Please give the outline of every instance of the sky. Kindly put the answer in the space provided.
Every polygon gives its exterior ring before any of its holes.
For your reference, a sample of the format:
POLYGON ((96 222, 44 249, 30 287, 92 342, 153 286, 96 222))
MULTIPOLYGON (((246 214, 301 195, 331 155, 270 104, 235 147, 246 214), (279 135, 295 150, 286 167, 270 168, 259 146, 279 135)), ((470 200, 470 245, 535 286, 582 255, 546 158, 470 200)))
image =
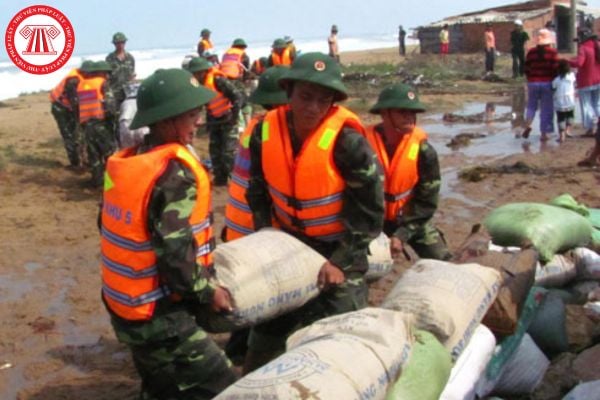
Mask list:
MULTIPOLYGON (((129 39, 126 47, 133 50, 157 48, 195 47, 201 28, 211 29, 213 42, 229 42, 238 36, 248 41, 269 41, 285 35, 305 39, 326 37, 332 24, 338 24, 339 37, 382 34, 396 34, 399 24, 408 30, 455 15, 517 2, 498 0, 266 0, 251 1, 231 0, 227 1, 157 0, 73 0, 39 1, 5 0, 0 2, 0 22, 3 31, 12 17, 20 10, 31 5, 42 4, 57 8, 69 18, 75 30, 75 54, 81 55, 113 51, 111 40, 113 32, 123 31, 129 39)), ((590 0, 586 3, 592 7, 600 8, 600 0, 590 0)), ((7 59, 7 54, 2 52, 0 59, 7 59)))

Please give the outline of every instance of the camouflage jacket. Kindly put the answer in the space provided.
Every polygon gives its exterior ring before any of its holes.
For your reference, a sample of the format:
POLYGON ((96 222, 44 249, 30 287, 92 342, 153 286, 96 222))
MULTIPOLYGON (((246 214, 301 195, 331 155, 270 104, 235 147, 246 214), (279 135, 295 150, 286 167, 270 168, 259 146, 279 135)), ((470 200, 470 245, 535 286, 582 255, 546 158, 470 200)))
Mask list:
POLYGON ((110 83, 115 95, 119 101, 123 101, 125 97, 125 87, 130 81, 134 79, 135 73, 135 59, 129 52, 125 52, 125 56, 124 60, 120 60, 117 56, 116 51, 109 53, 106 57, 106 61, 111 65, 112 69, 110 76, 110 83))
MULTIPOLYGON (((197 188, 195 178, 191 170, 178 161, 172 160, 157 181, 151 192, 148 208, 148 226, 151 236, 151 244, 157 256, 157 265, 161 282, 167 285, 172 292, 181 296, 183 301, 174 303, 167 297, 158 301, 153 318, 149 321, 141 323, 134 323, 126 321, 113 315, 112 321, 119 339, 127 343, 142 343, 150 339, 154 340, 182 334, 197 327, 192 314, 198 310, 199 306, 211 303, 214 293, 214 286, 209 282, 210 273, 196 263, 196 246, 189 220, 197 195, 210 188, 197 188)), ((144 144, 139 147, 139 153, 147 152, 155 146, 148 135, 144 144)))
MULTIPOLYGON (((364 137, 352 129, 345 127, 339 135, 333 151, 335 164, 346 183, 346 188, 343 195, 342 219, 347 231, 338 242, 322 242, 298 233, 291 233, 323 255, 347 274, 353 272, 365 272, 367 268, 366 256, 369 242, 380 233, 383 227, 384 208, 383 191, 383 176, 381 167, 375 154, 364 137)), ((258 123, 253 132, 250 144, 251 160, 250 179, 246 197, 253 214, 256 229, 271 225, 272 200, 269 194, 263 172, 263 168, 269 168, 262 165, 261 156, 262 151, 261 140, 262 123, 258 123)), ((300 150, 301 144, 297 139, 290 122, 292 117, 288 114, 288 126, 295 156, 300 150)))
POLYGON ((207 110, 207 119, 213 123, 222 123, 231 122, 236 124, 241 110, 245 104, 246 100, 244 92, 240 90, 233 81, 221 76, 217 76, 214 81, 216 89, 220 92, 231 102, 232 106, 230 113, 228 113, 224 116, 217 118, 212 117, 207 110))
POLYGON ((419 154, 417 168, 418 170, 419 180, 413 190, 412 198, 407 202, 402 211, 402 215, 393 223, 386 221, 384 231, 388 236, 394 235, 402 241, 406 242, 412 238, 433 216, 438 206, 441 181, 440 171, 437 153, 433 147, 426 141, 423 141, 419 149, 419 154))

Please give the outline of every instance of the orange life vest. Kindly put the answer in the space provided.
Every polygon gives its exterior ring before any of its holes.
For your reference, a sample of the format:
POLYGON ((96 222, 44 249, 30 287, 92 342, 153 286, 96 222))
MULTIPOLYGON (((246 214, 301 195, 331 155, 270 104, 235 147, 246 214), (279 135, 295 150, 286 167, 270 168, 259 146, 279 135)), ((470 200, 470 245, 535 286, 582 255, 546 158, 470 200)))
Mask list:
POLYGON ((212 90, 218 94, 208 103, 207 108, 210 115, 216 118, 218 118, 226 114, 232 108, 232 104, 229 99, 222 94, 216 87, 215 83, 215 79, 218 75, 225 78, 225 75, 215 67, 209 69, 205 79, 204 86, 212 90))
POLYGON ((202 39, 201 38, 200 43, 203 47, 203 51, 205 51, 213 48, 213 46, 212 42, 208 39, 202 39))
POLYGON ((261 61, 261 59, 259 58, 254 61, 251 69, 255 74, 260 75, 265 71, 266 67, 261 61))
POLYGON ((77 88, 77 92, 79 99, 79 122, 84 123, 92 119, 104 120, 105 114, 103 105, 104 101, 104 94, 102 89, 103 85, 106 80, 104 77, 91 77, 80 80, 77 88))
POLYGON ((49 97, 52 102, 57 102, 61 104, 66 108, 71 109, 71 105, 69 100, 64 92, 64 88, 67 81, 71 79, 77 78, 79 82, 83 79, 78 69, 72 69, 59 83, 58 85, 54 87, 50 93, 49 97))
POLYGON ((272 51, 271 56, 273 66, 274 65, 279 65, 288 66, 292 64, 289 47, 288 46, 281 54, 281 55, 276 52, 277 51, 272 51))
POLYGON ((223 55, 222 61, 220 65, 220 70, 230 79, 237 79, 242 76, 244 71, 244 67, 242 63, 242 58, 245 53, 243 49, 232 47, 223 55))
POLYGON ((275 217, 279 224, 287 230, 300 232, 307 236, 324 241, 337 241, 346 229, 341 220, 343 195, 346 185, 334 162, 333 152, 339 133, 346 124, 364 132, 359 120, 355 114, 340 106, 333 106, 321 123, 304 142, 298 155, 294 157, 286 116, 290 106, 282 106, 267 113, 262 124, 262 163, 264 175, 273 204, 275 217))
POLYGON ((207 172, 187 149, 179 144, 166 144, 138 156, 134 147, 126 148, 109 157, 106 169, 103 200, 101 239, 101 265, 103 284, 102 292, 104 300, 112 312, 125 319, 134 321, 151 319, 155 308, 156 301, 166 296, 176 299, 160 279, 156 264, 157 258, 151 244, 151 237, 148 226, 148 205, 155 182, 164 171, 170 160, 177 159, 190 169, 194 174, 198 191, 194 208, 189 219, 196 245, 196 260, 198 265, 208 268, 212 266, 214 243, 212 229, 210 203, 210 182, 207 172))
POLYGON ((385 191, 385 220, 392 221, 396 221, 398 217, 402 215, 403 208, 412 196, 413 189, 419 180, 418 169, 418 159, 421 143, 427 139, 427 134, 421 129, 417 127, 410 133, 403 136, 390 162, 382 136, 375 131, 375 127, 373 126, 367 128, 366 136, 369 142, 376 153, 385 172, 385 181, 384 185, 385 191))
POLYGON ((225 208, 226 241, 234 240, 254 232, 254 226, 252 214, 246 200, 246 192, 250 175, 250 151, 249 146, 251 135, 257 123, 262 120, 263 116, 259 116, 252 119, 245 130, 240 137, 238 149, 235 160, 228 189, 229 194, 229 198, 225 208))

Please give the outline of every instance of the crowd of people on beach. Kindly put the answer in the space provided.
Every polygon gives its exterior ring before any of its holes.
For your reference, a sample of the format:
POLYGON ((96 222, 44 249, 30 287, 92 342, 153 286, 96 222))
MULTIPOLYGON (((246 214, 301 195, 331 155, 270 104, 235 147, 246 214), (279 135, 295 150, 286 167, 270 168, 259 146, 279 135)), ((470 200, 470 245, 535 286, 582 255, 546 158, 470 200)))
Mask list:
MULTIPOLYGON (((336 25, 332 25, 328 53, 298 51, 291 36, 274 39, 270 55, 250 61, 245 40, 236 37, 220 59, 214 52, 210 29, 202 29, 195 56, 184 60, 181 68, 159 69, 140 83, 135 82, 135 59, 125 48, 127 37, 119 31, 111 38, 115 48, 103 61, 86 61, 67 75, 51 93, 52 112, 58 124, 72 170, 89 166, 92 186, 103 188, 100 214, 102 298, 118 340, 129 347, 142 382, 142 399, 211 399, 239 378, 230 361, 240 364, 245 375, 285 352, 285 339, 296 330, 322 318, 367 307, 368 286, 364 279, 368 244, 382 232, 389 238, 391 257, 404 256, 408 245, 422 258, 448 260, 452 257, 441 231, 431 222, 438 206, 441 178, 437 153, 417 123, 417 115, 427 110, 414 87, 398 83, 384 88, 369 111, 380 119, 373 126, 364 126, 359 116, 339 103, 349 96, 342 79, 336 25), (231 313, 234 305, 227 289, 215 283, 213 253, 218 235, 223 242, 233 241, 266 227, 273 227, 294 236, 326 258, 318 276, 319 296, 302 308, 233 334, 224 352, 214 343, 197 316, 206 313, 231 313), (213 223, 211 198, 215 187, 227 187, 229 198, 225 208, 225 224, 219 232, 213 223), (191 143, 201 125, 209 132, 209 160, 201 160, 191 143)), ((529 99, 524 137, 528 136, 535 111, 540 103, 542 141, 552 133, 552 118, 555 108, 560 126, 559 141, 569 135, 573 117, 574 78, 568 66, 577 67, 577 87, 591 109, 590 124, 597 125, 595 149, 585 162, 594 164, 600 154, 600 126, 598 108, 600 85, 600 68, 596 66, 596 37, 592 32, 581 34, 577 59, 559 61, 547 28, 537 33, 537 45, 526 53, 522 67, 528 83, 529 99), (586 82, 588 69, 593 79, 586 82)), ((486 70, 493 71, 495 48, 493 31, 486 29, 486 70)), ((447 57, 449 40, 447 26, 440 36, 442 55, 447 57)), ((405 54, 403 28, 399 26, 401 56, 405 54)), ((517 75, 521 72, 520 57, 516 57, 517 75)))

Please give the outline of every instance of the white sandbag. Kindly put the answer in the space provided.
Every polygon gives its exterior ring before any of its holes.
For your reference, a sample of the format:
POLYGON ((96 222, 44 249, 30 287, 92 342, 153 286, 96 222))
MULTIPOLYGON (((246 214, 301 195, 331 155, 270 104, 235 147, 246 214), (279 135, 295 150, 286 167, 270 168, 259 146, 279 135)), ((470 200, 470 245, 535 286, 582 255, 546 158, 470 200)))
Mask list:
POLYGON ((368 269, 365 275, 365 279, 368 281, 373 281, 379 279, 389 273, 393 267, 393 260, 391 256, 390 245, 390 240, 383 232, 369 244, 369 253, 367 257, 368 263, 368 269))
POLYGON ((389 310, 368 308, 362 310, 324 319, 293 334, 288 340, 288 351, 266 365, 245 376, 221 393, 216 399, 226 400, 255 399, 316 399, 327 400, 350 399, 384 399, 388 388, 398 377, 402 368, 409 358, 412 341, 411 326, 412 316, 389 310))
POLYGON ((546 265, 542 265, 538 262, 536 268, 535 281, 535 285, 548 288, 553 287, 561 287, 565 285, 576 277, 577 273, 574 261, 570 258, 560 254, 556 254, 546 265))
POLYGON ((420 260, 404 273, 382 303, 382 307, 414 314, 416 328, 428 331, 434 334, 451 353, 453 360, 457 359, 497 295, 501 278, 496 270, 476 264, 456 264, 435 260, 420 260))
POLYGON ((242 327, 255 324, 282 314, 297 308, 318 295, 317 280, 318 272, 327 259, 294 237, 280 230, 267 228, 231 242, 220 244, 213 253, 217 283, 228 289, 233 300, 234 310, 231 314, 215 318, 223 318, 219 323, 213 321, 213 325, 219 325, 223 330, 242 327))
POLYGON ((579 279, 593 279, 600 280, 600 254, 597 253, 587 248, 583 247, 578 247, 573 251, 577 273, 579 279))
POLYGON ((496 395, 502 396, 523 395, 532 393, 542 380, 550 363, 548 359, 535 343, 529 334, 525 334, 522 339, 520 345, 502 369, 498 381, 494 386, 492 393, 496 395))
POLYGON ((475 331, 471 339, 452 369, 449 380, 440 397, 440 400, 471 400, 475 398, 475 394, 476 384, 485 373, 486 367, 493 354, 496 345, 496 341, 492 332, 485 325, 479 325, 475 331))
POLYGON ((600 380, 592 381, 581 383, 571 390, 562 400, 600 400, 600 380))

